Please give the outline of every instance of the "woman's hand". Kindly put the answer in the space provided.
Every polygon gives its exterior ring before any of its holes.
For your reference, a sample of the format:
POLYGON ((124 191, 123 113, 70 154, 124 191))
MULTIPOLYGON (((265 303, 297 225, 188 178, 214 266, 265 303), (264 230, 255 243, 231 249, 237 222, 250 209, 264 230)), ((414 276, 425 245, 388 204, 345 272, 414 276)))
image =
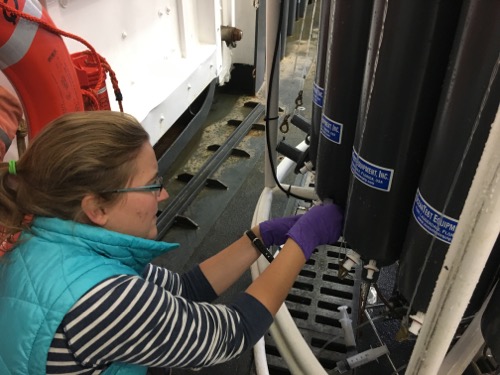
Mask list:
POLYGON ((338 206, 334 204, 327 204, 312 207, 304 214, 300 216, 298 220, 288 232, 286 236, 293 239, 299 246, 303 252, 307 261, 315 248, 320 245, 335 243, 341 235, 343 223, 343 210, 338 206))
POLYGON ((260 236, 266 248, 268 248, 273 245, 283 245, 288 237, 287 238, 287 233, 302 215, 295 215, 297 216, 292 216, 276 218, 261 222, 259 225, 260 236))

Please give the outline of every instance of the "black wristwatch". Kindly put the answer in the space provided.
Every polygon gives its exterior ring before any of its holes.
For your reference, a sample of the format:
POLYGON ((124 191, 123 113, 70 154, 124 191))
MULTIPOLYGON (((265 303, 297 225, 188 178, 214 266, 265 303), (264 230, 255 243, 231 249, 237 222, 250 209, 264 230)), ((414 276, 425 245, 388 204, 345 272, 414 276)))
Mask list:
POLYGON ((263 243, 255 234, 250 228, 249 230, 248 230, 244 233, 251 241, 253 245, 269 262, 270 264, 274 259, 274 257, 269 250, 265 247, 263 243))

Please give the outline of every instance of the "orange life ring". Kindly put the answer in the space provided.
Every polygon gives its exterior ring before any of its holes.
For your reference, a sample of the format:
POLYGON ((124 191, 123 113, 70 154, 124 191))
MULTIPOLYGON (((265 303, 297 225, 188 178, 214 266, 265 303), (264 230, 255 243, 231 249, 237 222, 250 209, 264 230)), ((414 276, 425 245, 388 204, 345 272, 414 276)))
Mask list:
MULTIPOLYGON (((80 86, 72 60, 66 46, 61 37, 44 29, 38 24, 17 16, 2 6, 0 13, 0 68, 14 87, 23 105, 30 137, 35 136, 47 123, 65 113, 84 110, 84 106, 80 86)), ((47 12, 37 0, 2 0, 6 5, 51 25, 55 25, 47 12)))

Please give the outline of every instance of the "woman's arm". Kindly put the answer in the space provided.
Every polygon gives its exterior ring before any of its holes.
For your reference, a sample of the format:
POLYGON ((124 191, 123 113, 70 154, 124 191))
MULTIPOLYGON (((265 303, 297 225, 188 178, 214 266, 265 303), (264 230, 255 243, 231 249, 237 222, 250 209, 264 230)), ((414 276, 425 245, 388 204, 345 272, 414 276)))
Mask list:
MULTIPOLYGON (((252 263, 256 261, 261 254, 252 244, 247 236, 243 236, 220 252, 204 261, 200 264, 200 268, 218 296, 222 293, 236 281, 240 278, 243 273, 249 268, 252 263)), ((260 238, 259 227, 257 226, 251 229, 260 238)))
MULTIPOLYGON (((264 305, 273 316, 279 309, 294 281, 304 264, 318 245, 332 243, 337 241, 341 233, 343 218, 342 208, 332 204, 315 206, 302 215, 284 235, 286 241, 279 254, 260 276, 248 287, 247 292, 264 305)), ((254 247, 249 239, 244 236, 223 251, 200 265, 203 272, 218 295, 232 284, 260 254, 254 247)), ((252 228, 256 235, 260 236, 259 227, 252 228)))
POLYGON ((142 273, 142 277, 147 281, 155 284, 176 295, 182 296, 192 301, 203 302, 210 302, 217 298, 217 295, 203 273, 198 265, 194 266, 191 270, 183 274, 179 274, 162 267, 151 264, 148 264, 142 273))
POLYGON ((263 304, 274 317, 282 303, 285 299, 297 276, 301 270, 305 263, 306 259, 299 245, 293 239, 288 239, 276 258, 252 284, 247 288, 246 292, 251 295, 263 304))
POLYGON ((107 365, 113 362, 122 362, 140 364, 155 367, 193 367, 208 366, 224 362, 233 358, 249 347, 255 344, 266 331, 272 322, 272 317, 268 310, 253 297, 245 293, 239 293, 228 306, 213 304, 192 302, 180 296, 175 296, 161 287, 136 276, 120 275, 108 279, 95 286, 78 301, 66 315, 62 324, 52 343, 48 358, 48 374, 62 373, 61 369, 70 369, 75 372, 90 367, 107 365))

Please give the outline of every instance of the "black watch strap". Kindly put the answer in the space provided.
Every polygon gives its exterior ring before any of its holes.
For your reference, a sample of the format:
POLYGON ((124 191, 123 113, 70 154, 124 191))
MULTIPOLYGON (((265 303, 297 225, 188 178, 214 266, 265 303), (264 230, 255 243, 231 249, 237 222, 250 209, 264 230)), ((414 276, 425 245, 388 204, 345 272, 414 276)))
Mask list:
POLYGON ((249 229, 245 233, 245 234, 251 241, 254 247, 271 263, 274 259, 274 258, 270 251, 266 248, 261 240, 257 237, 253 231, 249 229))

